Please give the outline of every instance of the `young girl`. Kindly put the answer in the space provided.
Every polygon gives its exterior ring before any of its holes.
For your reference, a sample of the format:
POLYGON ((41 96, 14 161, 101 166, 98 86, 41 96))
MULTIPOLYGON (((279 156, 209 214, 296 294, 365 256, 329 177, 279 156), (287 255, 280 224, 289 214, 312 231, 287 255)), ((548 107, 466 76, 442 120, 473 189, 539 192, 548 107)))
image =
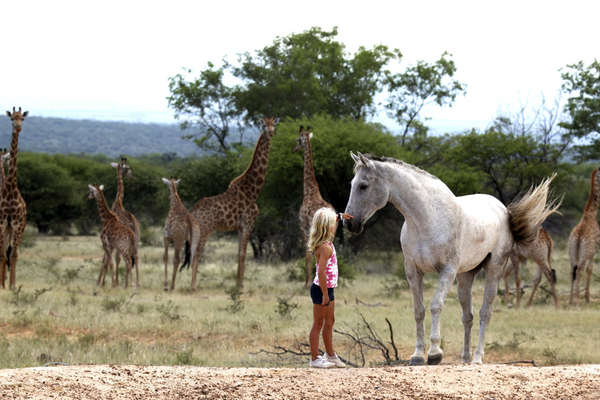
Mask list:
POLYGON ((309 363, 310 367, 320 368, 345 367, 344 363, 338 357, 333 348, 332 340, 334 320, 334 288, 337 287, 338 273, 337 259, 333 241, 339 220, 353 218, 348 214, 341 213, 337 214, 330 208, 321 208, 315 212, 313 217, 308 245, 309 250, 313 252, 317 261, 316 266, 317 270, 310 291, 313 304, 313 324, 309 337, 312 358, 309 363), (322 357, 318 355, 319 343, 319 336, 321 329, 326 352, 322 357))

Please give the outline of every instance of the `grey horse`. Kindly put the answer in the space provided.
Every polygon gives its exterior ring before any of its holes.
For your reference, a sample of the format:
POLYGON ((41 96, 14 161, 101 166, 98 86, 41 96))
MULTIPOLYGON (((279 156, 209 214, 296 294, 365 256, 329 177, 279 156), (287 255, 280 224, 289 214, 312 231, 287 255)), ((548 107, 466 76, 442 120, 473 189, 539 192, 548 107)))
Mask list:
POLYGON ((455 278, 458 282, 458 296, 462 309, 462 320, 464 328, 464 346, 461 359, 466 363, 471 361, 470 337, 473 320, 471 293, 475 273, 482 268, 486 269, 484 296, 480 314, 479 340, 472 362, 482 363, 484 352, 484 339, 498 285, 509 255, 515 246, 525 246, 534 239, 538 229, 547 217, 558 209, 559 203, 552 201, 547 204, 548 187, 554 176, 545 180, 536 188, 529 191, 519 200, 506 207, 494 197, 486 194, 478 194, 456 197, 440 179, 412 165, 390 158, 380 158, 350 153, 355 163, 350 195, 345 212, 353 215, 354 219, 343 221, 351 232, 361 232, 366 221, 378 210, 390 202, 401 212, 405 220, 400 237, 404 255, 406 276, 412 292, 417 337, 415 351, 410 360, 410 365, 421 365, 425 363, 423 286, 423 273, 439 273, 439 281, 430 307, 432 323, 427 364, 439 364, 444 353, 441 348, 440 316, 445 298, 455 278))

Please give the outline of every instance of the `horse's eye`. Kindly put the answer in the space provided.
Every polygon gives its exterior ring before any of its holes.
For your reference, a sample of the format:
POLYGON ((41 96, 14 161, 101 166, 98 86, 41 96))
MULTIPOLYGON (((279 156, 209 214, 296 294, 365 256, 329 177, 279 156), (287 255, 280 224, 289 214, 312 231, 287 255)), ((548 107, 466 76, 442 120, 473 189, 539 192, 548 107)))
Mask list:
POLYGON ((368 185, 365 183, 361 183, 359 186, 359 190, 363 191, 367 189, 368 185))

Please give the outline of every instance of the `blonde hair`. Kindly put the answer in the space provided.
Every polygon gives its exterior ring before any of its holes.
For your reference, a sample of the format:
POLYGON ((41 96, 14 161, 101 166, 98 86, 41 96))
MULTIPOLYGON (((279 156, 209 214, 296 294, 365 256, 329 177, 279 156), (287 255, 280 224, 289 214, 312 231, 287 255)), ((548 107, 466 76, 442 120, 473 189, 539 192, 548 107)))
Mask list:
POLYGON ((336 215, 335 211, 328 207, 324 207, 317 210, 314 215, 312 220, 307 248, 313 253, 317 247, 326 242, 332 241, 335 233, 334 231, 330 229, 336 223, 336 215))

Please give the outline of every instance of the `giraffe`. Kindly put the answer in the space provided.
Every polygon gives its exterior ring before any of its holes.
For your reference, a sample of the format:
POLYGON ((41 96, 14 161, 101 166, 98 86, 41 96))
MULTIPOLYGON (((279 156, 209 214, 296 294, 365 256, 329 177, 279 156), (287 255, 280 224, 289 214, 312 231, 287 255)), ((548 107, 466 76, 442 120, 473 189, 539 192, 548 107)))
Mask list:
MULTIPOLYGON (((95 198, 97 203, 98 212, 103 224, 103 226, 100 237, 104 251, 104 256, 97 283, 98 286, 104 286, 106 271, 110 268, 112 272, 112 287, 118 286, 118 268, 121 255, 125 261, 126 266, 125 279, 125 286, 127 289, 129 282, 129 276, 132 275, 132 269, 137 261, 137 247, 135 241, 135 235, 132 229, 108 208, 103 192, 104 188, 103 185, 88 185, 89 191, 89 199, 95 198), (112 262, 112 254, 115 249, 115 264, 114 269, 112 262)), ((133 283, 133 277, 132 276, 132 286, 136 287, 133 283)))
MULTIPOLYGON (((294 151, 303 150, 304 160, 303 193, 303 201, 299 211, 299 223, 304 239, 304 244, 308 243, 310 228, 313 216, 316 211, 323 207, 334 209, 333 206, 322 198, 315 175, 311 145, 310 141, 312 137, 312 130, 309 126, 305 131, 303 126, 300 126, 296 145, 294 151)), ((313 257, 311 252, 305 248, 305 266, 306 270, 305 281, 305 287, 308 287, 312 282, 312 265, 313 257)))
MULTIPOLYGON (((111 166, 116 169, 117 175, 117 193, 111 209, 116 215, 132 229, 135 235, 135 239, 136 249, 139 250, 140 230, 140 225, 136 217, 124 207, 123 203, 124 191, 123 176, 126 175, 130 177, 132 176, 131 169, 127 162, 127 158, 121 156, 120 163, 111 163, 111 166)), ((136 277, 136 285, 139 286, 139 274, 138 261, 136 257, 135 269, 136 277)))
MULTIPOLYGON (((162 180, 169 190, 170 209, 165 222, 164 231, 164 254, 163 258, 165 270, 164 279, 164 291, 169 290, 168 281, 168 252, 169 244, 173 243, 174 251, 173 272, 170 290, 174 290, 177 270, 179 266, 181 250, 185 247, 185 259, 181 268, 190 263, 190 256, 194 278, 196 274, 198 260, 196 250, 200 236, 200 226, 193 215, 190 214, 183 204, 177 192, 177 186, 181 180, 169 179, 163 177, 162 180)), ((195 288, 195 282, 192 282, 192 288, 195 288)))
MULTIPOLYGON (((244 273, 247 243, 254 226, 254 222, 259 210, 257 200, 265 180, 269 152, 271 139, 275 132, 275 126, 277 122, 274 118, 263 118, 264 129, 257 142, 250 165, 243 174, 232 180, 225 192, 215 196, 199 199, 190 211, 200 225, 200 237, 197 249, 197 258, 201 256, 208 236, 215 230, 230 231, 237 230, 239 237, 237 281, 237 287, 242 287, 244 273)), ((196 271, 192 270, 192 289, 196 289, 196 271)))
POLYGON ((6 148, 0 148, 0 191, 2 190, 1 189, 4 185, 5 179, 6 181, 5 168, 7 163, 10 158, 10 154, 6 148))
POLYGON ((597 251, 600 244, 600 229, 597 220, 597 214, 600 196, 600 174, 598 174, 598 167, 591 172, 590 187, 590 194, 582 216, 579 222, 573 229, 570 234, 568 241, 568 250, 571 268, 571 275, 572 279, 571 286, 569 303, 573 304, 579 301, 579 285, 582 274, 586 273, 585 302, 589 303, 590 299, 590 283, 593 266, 593 259, 597 251))
POLYGON ((10 110, 6 112, 11 121, 13 126, 10 150, 10 157, 7 174, 4 181, 0 195, 0 279, 2 288, 5 288, 6 274, 6 269, 9 268, 9 288, 14 290, 16 282, 16 266, 18 258, 18 248, 21 242, 26 225, 26 204, 19 191, 17 181, 17 165, 18 141, 24 119, 28 115, 28 111, 21 112, 21 107, 16 111, 14 106, 11 114, 10 110))
POLYGON ((547 231, 542 227, 540 227, 533 242, 525 246, 515 246, 510 255, 510 259, 511 263, 504 273, 505 290, 504 295, 505 303, 508 304, 509 290, 509 284, 508 282, 510 273, 514 272, 515 279, 517 308, 520 306, 521 292, 520 266, 525 264, 527 259, 529 258, 536 262, 538 267, 531 294, 527 303, 527 307, 531 305, 535 293, 541 281, 542 274, 547 278, 550 284, 555 307, 559 309, 559 303, 555 289, 556 277, 555 271, 551 266, 551 255, 553 247, 553 240, 547 231))

